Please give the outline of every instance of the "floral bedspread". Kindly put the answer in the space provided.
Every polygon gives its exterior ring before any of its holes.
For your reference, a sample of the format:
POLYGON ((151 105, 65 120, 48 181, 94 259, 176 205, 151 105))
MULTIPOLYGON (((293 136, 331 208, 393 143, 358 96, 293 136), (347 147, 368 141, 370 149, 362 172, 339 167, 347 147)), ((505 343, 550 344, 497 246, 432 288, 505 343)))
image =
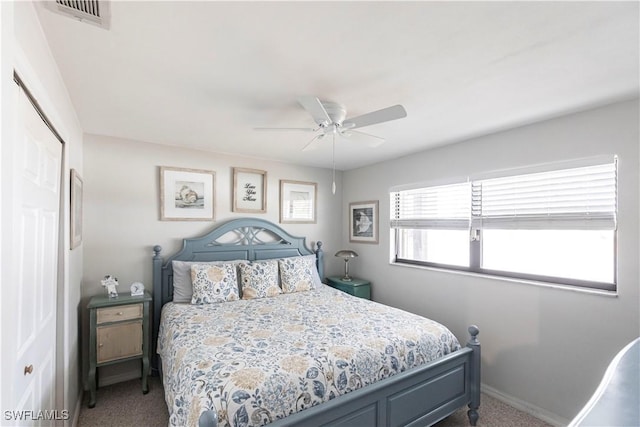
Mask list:
POLYGON ((437 322, 397 309, 351 296, 324 285, 316 290, 279 295, 268 298, 199 305, 169 303, 163 308, 157 349, 163 361, 163 379, 171 426, 195 426, 202 411, 213 408, 217 410, 220 426, 260 426, 411 368, 431 361, 460 348, 459 342, 449 330, 437 322))

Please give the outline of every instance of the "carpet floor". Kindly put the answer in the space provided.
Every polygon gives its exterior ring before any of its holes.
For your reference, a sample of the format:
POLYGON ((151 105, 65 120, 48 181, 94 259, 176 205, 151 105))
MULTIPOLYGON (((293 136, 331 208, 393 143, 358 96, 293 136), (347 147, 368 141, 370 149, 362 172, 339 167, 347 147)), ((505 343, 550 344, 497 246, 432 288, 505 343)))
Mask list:
MULTIPOLYGON (((149 394, 142 394, 140 380, 133 380, 99 388, 97 392, 96 407, 87 409, 88 393, 85 393, 83 404, 79 416, 78 427, 167 427, 169 415, 164 398, 164 393, 159 377, 149 377, 149 394)), ((481 427, 551 427, 550 425, 526 413, 520 411, 486 394, 481 395, 480 418, 477 425, 481 427)), ((448 427, 469 426, 466 408, 462 408, 447 418, 437 423, 435 427, 448 427)))

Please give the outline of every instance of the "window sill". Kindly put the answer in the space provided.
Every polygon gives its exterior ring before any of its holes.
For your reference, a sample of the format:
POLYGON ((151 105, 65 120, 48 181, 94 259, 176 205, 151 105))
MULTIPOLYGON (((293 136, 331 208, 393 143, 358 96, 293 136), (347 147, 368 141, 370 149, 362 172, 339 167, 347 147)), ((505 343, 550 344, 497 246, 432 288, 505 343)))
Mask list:
POLYGON ((618 297, 617 291, 611 291, 588 288, 579 287, 532 280, 521 279, 481 273, 465 271, 426 266, 390 261, 389 265, 404 268, 409 268, 446 273, 450 274, 467 276, 484 279, 488 279, 503 282, 513 283, 555 289, 565 291, 609 297, 618 297))

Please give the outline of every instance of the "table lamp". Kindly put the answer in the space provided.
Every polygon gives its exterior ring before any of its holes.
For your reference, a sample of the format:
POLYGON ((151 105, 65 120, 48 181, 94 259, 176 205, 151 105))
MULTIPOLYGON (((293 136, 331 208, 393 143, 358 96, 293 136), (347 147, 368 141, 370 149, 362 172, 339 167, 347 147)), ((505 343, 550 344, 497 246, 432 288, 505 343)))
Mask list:
POLYGON ((349 276, 348 271, 348 263, 350 259, 350 258, 354 258, 358 256, 358 255, 355 251, 349 250, 341 250, 337 252, 336 252, 335 256, 343 258, 345 262, 345 273, 341 280, 346 281, 350 281, 353 279, 349 276))

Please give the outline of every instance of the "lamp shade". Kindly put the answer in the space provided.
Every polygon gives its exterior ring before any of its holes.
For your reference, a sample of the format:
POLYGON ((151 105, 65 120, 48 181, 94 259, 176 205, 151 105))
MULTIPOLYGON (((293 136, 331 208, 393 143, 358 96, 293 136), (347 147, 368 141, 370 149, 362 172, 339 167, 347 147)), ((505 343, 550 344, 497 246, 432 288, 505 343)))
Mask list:
POLYGON ((337 257, 348 258, 353 258, 358 256, 358 255, 355 251, 351 250, 341 250, 337 252, 336 252, 335 256, 337 257))

